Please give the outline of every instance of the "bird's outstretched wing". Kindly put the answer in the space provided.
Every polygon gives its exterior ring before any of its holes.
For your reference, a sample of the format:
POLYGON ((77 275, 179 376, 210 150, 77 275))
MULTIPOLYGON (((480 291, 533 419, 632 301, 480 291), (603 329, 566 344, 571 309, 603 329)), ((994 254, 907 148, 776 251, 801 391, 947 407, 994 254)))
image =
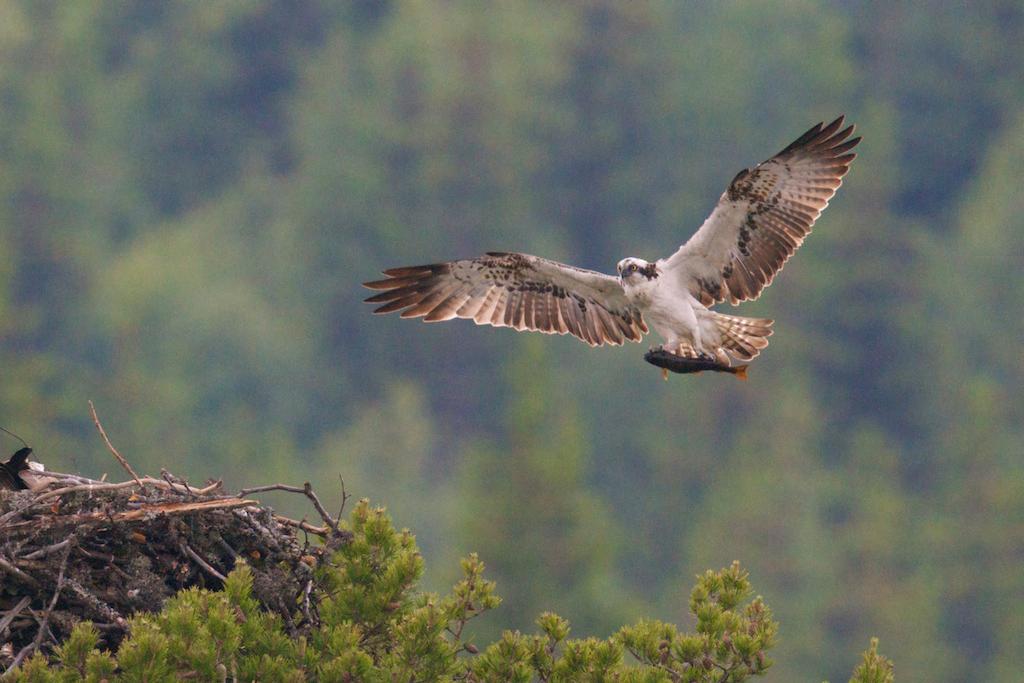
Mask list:
POLYGON ((402 318, 423 317, 428 322, 462 318, 494 326, 561 334, 569 333, 593 346, 622 344, 624 340, 639 341, 647 328, 638 309, 629 303, 617 278, 527 254, 490 252, 482 257, 429 265, 397 268, 384 271, 386 279, 364 283, 366 288, 383 291, 366 299, 367 303, 382 304, 373 313, 401 312, 402 318))
POLYGON ((751 169, 744 169, 734 178, 701 228, 663 264, 664 271, 679 279, 705 306, 728 299, 733 304, 757 298, 800 245, 837 190, 856 155, 850 152, 861 138, 848 139, 854 130, 853 125, 841 130, 845 117, 841 116, 827 126, 819 123, 775 156, 751 169))

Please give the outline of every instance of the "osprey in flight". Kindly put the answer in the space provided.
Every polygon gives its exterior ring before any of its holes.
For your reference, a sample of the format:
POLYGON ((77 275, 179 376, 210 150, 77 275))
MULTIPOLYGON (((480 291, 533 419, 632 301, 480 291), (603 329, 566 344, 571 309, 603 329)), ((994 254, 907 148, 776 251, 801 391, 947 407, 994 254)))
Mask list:
POLYGON ((667 342, 660 348, 684 359, 698 359, 729 366, 731 358, 749 361, 767 346, 773 320, 725 315, 708 307, 727 300, 733 305, 757 298, 811 231, 813 224, 835 194, 856 155, 851 152, 861 138, 850 138, 855 126, 843 127, 843 115, 828 125, 818 123, 774 157, 736 175, 701 228, 671 256, 651 262, 632 256, 619 261, 617 277, 522 253, 491 252, 477 258, 384 270, 387 279, 364 283, 367 288, 381 291, 365 300, 380 305, 373 313, 401 312, 403 318, 423 317, 428 322, 464 318, 499 327, 572 335, 593 346, 640 340, 650 324, 667 342))

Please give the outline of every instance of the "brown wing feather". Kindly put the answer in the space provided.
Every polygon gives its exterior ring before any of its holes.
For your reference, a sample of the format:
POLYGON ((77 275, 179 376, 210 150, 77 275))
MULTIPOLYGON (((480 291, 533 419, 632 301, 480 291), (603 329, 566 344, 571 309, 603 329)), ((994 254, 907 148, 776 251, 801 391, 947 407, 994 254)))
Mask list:
POLYGON ((402 318, 423 317, 427 323, 457 318, 472 319, 475 323, 555 334, 570 334, 594 346, 640 340, 647 328, 638 309, 627 301, 617 278, 525 254, 492 252, 482 257, 436 264, 387 269, 385 279, 364 283, 365 287, 380 292, 367 298, 366 302, 380 305, 373 313, 400 312, 402 318))
POLYGON ((775 156, 752 169, 742 170, 732 181, 713 212, 693 237, 665 262, 665 270, 675 273, 701 302, 708 305, 728 299, 732 304, 754 299, 766 288, 810 232, 815 222, 836 192, 856 155, 850 152, 860 141, 860 137, 849 139, 855 126, 843 128, 844 116, 827 125, 817 124, 775 156))

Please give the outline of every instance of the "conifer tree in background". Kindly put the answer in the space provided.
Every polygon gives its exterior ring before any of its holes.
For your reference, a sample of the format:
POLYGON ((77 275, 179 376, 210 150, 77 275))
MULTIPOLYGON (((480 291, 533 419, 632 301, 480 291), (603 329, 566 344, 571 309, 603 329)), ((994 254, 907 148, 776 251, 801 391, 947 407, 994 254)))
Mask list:
POLYGON ((585 633, 611 632, 629 611, 622 590, 615 585, 612 564, 622 533, 600 500, 587 487, 590 447, 574 396, 566 388, 562 371, 552 366, 541 349, 544 340, 531 338, 520 353, 509 361, 506 371, 512 391, 505 399, 503 428, 510 447, 506 450, 484 442, 464 453, 461 465, 459 499, 467 503, 460 525, 462 543, 486 557, 508 600, 509 615, 504 622, 524 629, 543 608, 566 612, 585 633))

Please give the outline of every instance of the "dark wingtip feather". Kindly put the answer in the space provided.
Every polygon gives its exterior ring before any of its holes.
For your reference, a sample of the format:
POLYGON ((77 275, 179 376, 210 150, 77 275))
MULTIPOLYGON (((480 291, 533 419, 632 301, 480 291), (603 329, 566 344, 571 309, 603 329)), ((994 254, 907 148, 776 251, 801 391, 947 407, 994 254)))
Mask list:
POLYGON ((390 289, 394 280, 390 278, 388 279, 363 282, 362 286, 368 289, 375 290, 390 289))
MULTIPOLYGON (((776 156, 781 156, 802 148, 828 148, 839 145, 856 130, 856 126, 852 124, 843 130, 839 131, 846 119, 846 115, 842 114, 826 125, 821 122, 817 123, 789 145, 776 156)), ((847 148, 852 148, 856 143, 847 148)))
POLYGON ((399 298, 402 298, 403 294, 400 292, 396 294, 396 290, 389 290, 368 297, 363 300, 364 303, 374 304, 392 301, 399 298))
POLYGON ((842 125, 845 119, 845 115, 840 115, 840 116, 823 128, 820 132, 818 136, 821 139, 826 139, 831 138, 842 125))
POLYGON ((858 145, 862 138, 861 137, 857 137, 829 148, 829 152, 834 156, 840 155, 852 149, 858 145))
POLYGON ((392 278, 403 277, 407 277, 439 272, 446 264, 427 264, 427 265, 400 267, 387 269, 382 273, 392 278))
POLYGON ((413 305, 414 302, 400 300, 396 300, 383 305, 373 310, 373 314, 385 314, 400 310, 409 306, 413 305))
POLYGON ((821 146, 831 149, 838 145, 848 138, 855 128, 855 126, 851 125, 846 128, 827 137, 821 144, 821 146))
POLYGON ((823 122, 818 122, 779 153, 779 155, 785 154, 806 144, 817 137, 821 131, 823 126, 823 122))

